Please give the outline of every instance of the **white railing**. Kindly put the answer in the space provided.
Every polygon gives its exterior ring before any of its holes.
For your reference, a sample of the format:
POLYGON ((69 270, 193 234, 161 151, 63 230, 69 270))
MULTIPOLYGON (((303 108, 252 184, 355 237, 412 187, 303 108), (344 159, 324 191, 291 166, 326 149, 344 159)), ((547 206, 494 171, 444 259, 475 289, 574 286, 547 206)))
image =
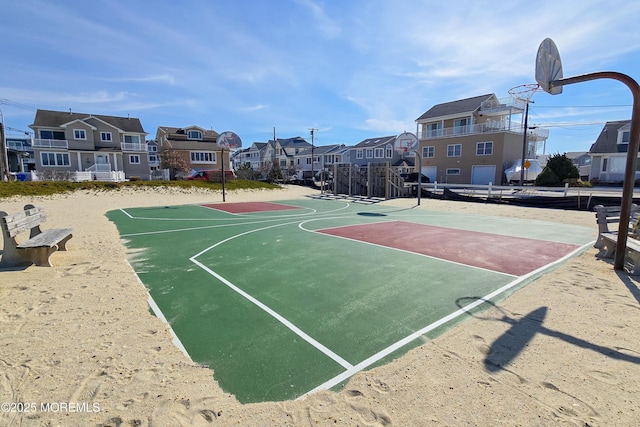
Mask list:
POLYGON ((147 153, 148 149, 148 144, 146 143, 132 143, 122 142, 121 145, 121 150, 131 152, 131 151, 136 152, 142 151, 147 153))
MULTIPOLYGON (((123 171, 77 171, 68 173, 66 179, 73 182, 94 181, 121 182, 125 181, 125 175, 123 171)), ((41 181, 45 179, 39 175, 37 171, 31 171, 31 181, 41 181)))
MULTIPOLYGON (((422 132, 418 132, 418 138, 422 140, 436 139, 451 138, 469 135, 488 133, 507 132, 521 134, 523 133, 523 126, 516 124, 510 124, 498 122, 492 123, 483 123, 471 125, 446 128, 429 130, 422 132)), ((537 139, 544 139, 548 138, 549 130, 542 128, 535 128, 528 131, 530 138, 533 137, 537 139)))
POLYGON ((33 147, 44 148, 68 148, 68 140, 42 139, 33 139, 33 147))
POLYGON ((85 169, 86 171, 93 172, 107 172, 111 171, 111 167, 110 163, 97 163, 85 169))

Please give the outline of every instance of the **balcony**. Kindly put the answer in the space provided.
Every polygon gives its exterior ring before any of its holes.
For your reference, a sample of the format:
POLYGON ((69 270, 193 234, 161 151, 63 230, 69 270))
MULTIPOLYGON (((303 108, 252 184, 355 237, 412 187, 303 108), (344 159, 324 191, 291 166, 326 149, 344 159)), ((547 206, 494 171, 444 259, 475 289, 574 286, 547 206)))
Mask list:
MULTIPOLYGON (((523 134, 523 127, 518 124, 503 122, 495 122, 491 123, 483 123, 465 126, 428 130, 424 132, 418 132, 418 138, 421 140, 428 140, 450 138, 479 134, 495 133, 506 132, 518 134, 523 134)), ((530 128, 528 132, 530 141, 544 140, 548 138, 549 133, 548 129, 537 128, 533 129, 530 128)))
POLYGON ((44 139, 33 139, 33 145, 31 145, 35 148, 66 149, 68 148, 68 140, 44 139))
POLYGON ((121 150, 124 152, 148 152, 148 144, 146 143, 132 143, 122 142, 121 145, 121 150))
POLYGON ((489 117, 496 116, 509 116, 513 114, 519 114, 523 113, 526 105, 526 102, 522 100, 514 98, 504 98, 506 99, 495 100, 493 99, 481 102, 479 113, 480 116, 485 116, 489 117))

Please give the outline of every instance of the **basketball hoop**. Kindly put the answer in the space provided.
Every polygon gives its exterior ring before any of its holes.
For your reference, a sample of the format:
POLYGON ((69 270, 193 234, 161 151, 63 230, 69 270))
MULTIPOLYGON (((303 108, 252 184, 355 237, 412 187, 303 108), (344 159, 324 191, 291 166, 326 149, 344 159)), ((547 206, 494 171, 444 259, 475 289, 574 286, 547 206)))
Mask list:
POLYGON ((537 84, 525 84, 517 86, 508 90, 508 92, 514 99, 526 102, 530 101, 535 93, 541 90, 540 85, 536 83, 537 84))
POLYGON ((407 132, 404 132, 396 137, 394 144, 394 149, 399 153, 403 155, 409 151, 416 151, 419 145, 419 141, 415 134, 407 132))

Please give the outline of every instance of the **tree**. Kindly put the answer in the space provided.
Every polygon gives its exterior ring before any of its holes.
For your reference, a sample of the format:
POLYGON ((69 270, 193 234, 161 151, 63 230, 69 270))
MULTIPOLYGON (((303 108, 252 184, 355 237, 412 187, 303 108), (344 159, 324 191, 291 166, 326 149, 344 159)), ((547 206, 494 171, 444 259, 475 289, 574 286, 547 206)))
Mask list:
POLYGON ((169 169, 170 173, 170 179, 175 181, 178 173, 187 174, 189 173, 191 169, 188 163, 180 154, 177 150, 169 149, 171 150, 164 150, 160 152, 161 163, 161 167, 165 169, 169 169))
POLYGON ((257 179, 259 174, 255 171, 253 169, 249 163, 245 163, 238 168, 236 172, 236 175, 238 179, 252 180, 256 180, 257 179))
POLYGON ((548 186, 559 185, 569 179, 575 179, 579 178, 579 172, 577 168, 569 158, 564 154, 557 153, 550 157, 542 173, 536 178, 536 185, 548 186))

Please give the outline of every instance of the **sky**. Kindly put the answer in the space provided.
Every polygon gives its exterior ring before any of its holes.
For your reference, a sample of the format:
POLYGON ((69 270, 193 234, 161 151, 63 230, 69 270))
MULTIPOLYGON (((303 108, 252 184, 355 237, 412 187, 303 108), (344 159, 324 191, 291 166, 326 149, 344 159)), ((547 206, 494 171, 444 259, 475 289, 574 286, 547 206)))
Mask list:
MULTIPOLYGON (((219 132, 232 131, 240 136, 244 147, 274 138, 304 137, 310 143, 313 128, 315 145, 344 144, 353 146, 364 139, 416 131, 415 119, 436 104, 492 93, 499 98, 508 98, 511 89, 535 83, 535 63, 538 47, 545 38, 552 38, 559 50, 565 78, 600 71, 615 71, 640 80, 640 2, 625 0, 482 1, 378 0, 215 0, 152 1, 0 0, 0 107, 9 133, 29 130, 37 108, 139 118, 150 140, 155 138, 157 126, 184 127, 194 125, 219 132)), ((628 86, 615 80, 603 79, 566 86, 559 96, 536 91, 530 106, 528 125, 549 128, 549 137, 543 150, 548 154, 589 150, 606 121, 630 119, 633 96, 628 86)))

